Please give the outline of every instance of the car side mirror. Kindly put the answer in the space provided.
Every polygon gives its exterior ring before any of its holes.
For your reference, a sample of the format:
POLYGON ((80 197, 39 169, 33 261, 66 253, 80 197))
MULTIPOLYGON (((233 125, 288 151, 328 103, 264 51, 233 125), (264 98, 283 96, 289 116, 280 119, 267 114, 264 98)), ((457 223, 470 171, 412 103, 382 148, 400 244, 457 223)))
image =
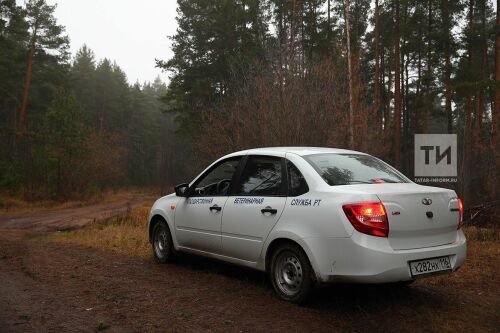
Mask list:
POLYGON ((189 184, 187 183, 183 183, 176 186, 175 187, 175 194, 180 197, 188 197, 189 195, 189 184))

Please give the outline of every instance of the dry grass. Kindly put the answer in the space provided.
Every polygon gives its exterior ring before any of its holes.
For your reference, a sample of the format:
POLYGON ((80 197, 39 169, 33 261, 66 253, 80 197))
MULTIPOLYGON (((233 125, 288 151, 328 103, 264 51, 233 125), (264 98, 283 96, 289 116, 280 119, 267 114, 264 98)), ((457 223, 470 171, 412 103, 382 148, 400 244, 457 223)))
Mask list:
MULTIPOLYGON (((132 210, 130 213, 113 217, 102 221, 97 221, 79 229, 69 231, 52 233, 46 236, 48 240, 87 246, 103 250, 109 250, 129 255, 145 257, 150 256, 151 252, 146 230, 149 207, 142 207, 132 210)), ((468 257, 483 258, 483 259, 492 260, 499 257, 500 253, 500 231, 496 228, 480 228, 473 226, 463 228, 468 240, 468 257)), ((484 262, 477 262, 478 269, 483 266, 484 262)), ((468 260, 473 266, 476 262, 472 263, 468 260)))
POLYGON ((102 250, 108 250, 133 256, 138 256, 145 257, 150 256, 151 253, 146 230, 149 207, 141 207, 133 210, 128 214, 120 215, 101 221, 97 221, 82 228, 70 231, 52 233, 45 236, 47 240, 52 241, 87 246, 102 250))
POLYGON ((482 227, 470 226, 463 229, 465 233, 468 241, 480 241, 485 242, 489 241, 498 242, 500 241, 500 230, 495 225, 487 228, 486 227, 482 227))
MULTIPOLYGON (((487 228, 468 227, 464 228, 467 239, 467 260, 459 275, 452 275, 456 282, 466 287, 470 287, 470 283, 471 279, 477 280, 484 278, 483 285, 487 285, 491 283, 498 283, 499 279, 499 273, 498 258, 500 258, 500 236, 499 231, 495 228, 487 228)), ((445 275, 442 279, 448 278, 445 275)))
POLYGON ((31 202, 15 196, 4 195, 0 194, 0 215, 5 214, 35 212, 39 212, 81 207, 102 203, 110 203, 122 200, 125 198, 129 198, 135 195, 157 197, 166 194, 158 188, 128 188, 126 189, 110 189, 85 199, 79 200, 71 200, 63 202, 50 200, 46 200, 31 202))
POLYGON ((465 288, 471 288, 471 286, 477 286, 479 295, 484 290, 489 290, 497 292, 500 285, 500 267, 498 264, 498 258, 500 258, 500 232, 496 227, 486 228, 470 227, 463 228, 467 238, 467 259, 466 263, 462 269, 460 275, 453 275, 459 285, 465 288), (480 282, 479 285, 470 283, 471 279, 480 282))

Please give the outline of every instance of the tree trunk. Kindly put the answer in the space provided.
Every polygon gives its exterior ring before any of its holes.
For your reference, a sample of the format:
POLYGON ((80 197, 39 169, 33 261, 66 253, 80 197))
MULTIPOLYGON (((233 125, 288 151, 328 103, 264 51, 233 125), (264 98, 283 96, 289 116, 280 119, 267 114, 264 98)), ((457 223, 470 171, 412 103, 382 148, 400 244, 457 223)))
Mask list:
POLYGON ((381 106, 379 110, 379 122, 381 129, 382 136, 384 135, 384 131, 385 121, 384 123, 385 115, 385 102, 387 98, 387 94, 385 82, 386 72, 386 56, 384 50, 385 49, 382 49, 380 55, 380 60, 381 66, 380 68, 381 72, 380 77, 381 97, 381 106))
POLYGON ((328 40, 330 43, 331 31, 331 0, 328 0, 327 5, 327 16, 328 30, 327 32, 328 40))
POLYGON ((14 131, 14 133, 11 137, 11 151, 15 153, 17 150, 17 136, 16 134, 18 126, 18 110, 17 105, 13 105, 12 110, 13 115, 12 120, 13 121, 12 128, 14 131))
MULTIPOLYGON (((484 109, 484 103, 485 97, 483 84, 487 79, 487 73, 486 75, 488 56, 487 51, 488 53, 487 37, 483 35, 483 40, 480 70, 479 69, 481 86, 477 92, 476 102, 475 119, 474 134, 474 138, 475 152, 482 148, 480 140, 481 136, 482 122, 483 113, 484 109)), ((484 0, 481 4, 482 30, 483 33, 486 33, 486 3, 484 0)))
POLYGON ((28 53, 27 64, 26 76, 23 89, 23 94, 21 103, 21 107, 19 112, 18 133, 18 137, 23 137, 25 130, 25 125, 26 113, 28 101, 29 93, 32 80, 32 72, 33 60, 35 52, 36 46, 36 41, 33 37, 28 53))
POLYGON ((420 100, 421 91, 422 77, 422 53, 420 47, 418 51, 417 68, 417 79, 416 83, 415 102, 415 106, 413 120, 413 125, 415 133, 419 133, 421 131, 420 120, 420 109, 421 105, 420 100))
POLYGON ((445 64, 444 73, 445 77, 444 78, 445 91, 444 95, 445 99, 445 113, 447 117, 447 132, 452 134, 453 128, 452 106, 451 75, 451 52, 450 47, 451 47, 449 39, 451 32, 451 28, 449 12, 449 0, 442 0, 443 21, 445 22, 444 27, 445 33, 447 34, 444 49, 445 64))
MULTIPOLYGON (((499 12, 497 6, 496 21, 496 26, 495 33, 496 31, 495 42, 495 74, 494 99, 494 103, 492 111, 492 124, 491 135, 492 147, 497 147, 500 142, 499 138, 500 108, 500 88, 498 84, 500 83, 500 17, 499 12)), ((500 159, 500 156, 497 155, 497 159, 500 159)))
POLYGON ((412 150, 412 142, 410 133, 410 112, 408 107, 409 93, 409 65, 410 61, 407 56, 404 67, 405 76, 404 91, 404 96, 405 96, 403 105, 404 105, 403 127, 403 131, 404 135, 403 135, 405 143, 405 151, 408 153, 403 157, 406 161, 406 170, 409 175, 412 169, 413 159, 411 154, 412 150))
POLYGON ((388 65, 387 64, 388 72, 388 80, 386 96, 386 101, 384 119, 384 138, 388 138, 389 134, 390 122, 391 114, 390 110, 391 106, 392 92, 392 73, 391 69, 392 61, 392 54, 389 54, 388 65))
MULTIPOLYGON (((468 184, 467 179, 469 179, 469 164, 471 152, 472 134, 472 118, 473 106, 472 95, 469 91, 467 93, 465 111, 465 132, 464 153, 462 167, 462 190, 461 190, 464 202, 468 203, 468 184)), ((468 28, 469 32, 472 32, 474 28, 474 20, 473 22, 474 14, 474 0, 469 0, 469 19, 468 28)), ((467 52, 468 52, 467 62, 470 69, 472 66, 472 48, 470 44, 469 44, 467 52)))
POLYGON ((424 114, 423 129, 423 133, 428 133, 429 128, 430 106, 431 108, 430 93, 432 73, 431 72, 432 68, 431 64, 432 46, 431 40, 432 28, 432 0, 428 0, 428 15, 427 38, 427 60, 426 83, 426 90, 424 100, 424 114))
POLYGON ((400 6, 398 1, 396 1, 395 22, 395 26, 394 49, 395 54, 394 56, 395 62, 394 66, 395 70, 394 78, 395 76, 395 99, 394 110, 395 108, 394 123, 394 166, 399 169, 401 165, 401 155, 401 105, 402 107, 401 98, 401 85, 400 50, 400 33, 399 29, 400 21, 400 6))
POLYGON ((375 117, 376 121, 375 122, 377 134, 381 131, 381 127, 378 121, 379 120, 378 116, 379 110, 381 106, 380 89, 380 28, 380 21, 379 4, 379 0, 375 0, 375 34, 374 38, 375 50, 375 63, 374 86, 374 103, 375 117))
POLYGON ((102 134, 104 133, 104 120, 106 111, 107 103, 107 88, 105 84, 103 87, 102 85, 102 94, 101 109, 99 115, 99 133, 102 134))
MULTIPOLYGON (((409 55, 404 51, 407 51, 407 35, 403 34, 401 38, 401 67, 401 114, 402 112, 401 121, 401 139, 402 143, 401 146, 402 150, 401 155, 401 165, 402 171, 406 174, 408 174, 410 170, 411 158, 411 141, 409 138, 409 111, 408 107, 409 91, 409 71, 408 67, 410 62, 409 55)), ((405 4, 402 18, 402 26, 406 28, 408 20, 408 14, 409 6, 405 4)))
POLYGON ((296 46, 296 38, 297 16, 297 0, 293 0, 292 5, 292 15, 291 19, 290 38, 290 43, 289 64, 290 66, 295 73, 296 69, 297 71, 295 58, 296 46))
POLYGON ((452 134, 453 130, 453 125, 452 106, 452 102, 451 79, 451 63, 450 56, 448 53, 445 57, 445 111, 447 118, 447 132, 452 134))
POLYGON ((489 167, 489 174, 488 179, 490 188, 489 192, 492 197, 495 197, 497 190, 497 185, 500 180, 498 173, 500 169, 499 125, 500 119, 500 88, 498 85, 500 81, 500 17, 497 5, 495 39, 495 75, 494 73, 495 83, 493 95, 492 119, 491 126, 490 145, 492 150, 491 157, 493 160, 489 167))
POLYGON ((354 147, 354 134, 353 136, 354 127, 353 92, 352 67, 351 60, 350 37, 349 14, 350 5, 348 0, 344 0, 344 12, 346 35, 346 44, 347 52, 348 72, 349 94, 349 125, 348 138, 349 146, 352 150, 354 147))

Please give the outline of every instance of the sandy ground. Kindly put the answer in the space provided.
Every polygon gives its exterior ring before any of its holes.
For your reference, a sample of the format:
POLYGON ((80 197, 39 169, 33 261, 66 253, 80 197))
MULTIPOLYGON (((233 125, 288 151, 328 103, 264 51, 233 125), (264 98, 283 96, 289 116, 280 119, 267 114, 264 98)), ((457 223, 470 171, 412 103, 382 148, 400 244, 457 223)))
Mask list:
POLYGON ((338 285, 318 289, 308 305, 298 306, 281 301, 276 298, 264 274, 235 266, 197 257, 184 255, 179 257, 176 263, 161 265, 154 264, 152 259, 133 257, 67 244, 51 243, 40 237, 41 231, 63 229, 127 209, 128 204, 123 202, 48 213, 10 217, 4 220, 0 235, 0 332, 175 332, 405 332, 497 332, 500 325, 500 298, 498 272, 498 257, 480 252, 469 258, 465 267, 453 275, 420 280, 410 287, 338 285))

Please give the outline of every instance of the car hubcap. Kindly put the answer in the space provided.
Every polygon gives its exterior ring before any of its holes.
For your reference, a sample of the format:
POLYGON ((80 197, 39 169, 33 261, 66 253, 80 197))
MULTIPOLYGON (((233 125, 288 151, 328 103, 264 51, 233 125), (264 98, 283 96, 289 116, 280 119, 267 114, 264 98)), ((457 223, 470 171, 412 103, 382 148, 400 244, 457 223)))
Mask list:
POLYGON ((289 253, 282 253, 276 262, 275 278, 279 288, 283 293, 287 295, 292 296, 298 293, 302 284, 303 278, 303 273, 302 266, 299 259, 293 254, 289 253))
POLYGON ((168 239, 166 231, 164 227, 160 226, 155 234, 154 244, 156 253, 159 258, 163 258, 166 254, 168 247, 168 239))

